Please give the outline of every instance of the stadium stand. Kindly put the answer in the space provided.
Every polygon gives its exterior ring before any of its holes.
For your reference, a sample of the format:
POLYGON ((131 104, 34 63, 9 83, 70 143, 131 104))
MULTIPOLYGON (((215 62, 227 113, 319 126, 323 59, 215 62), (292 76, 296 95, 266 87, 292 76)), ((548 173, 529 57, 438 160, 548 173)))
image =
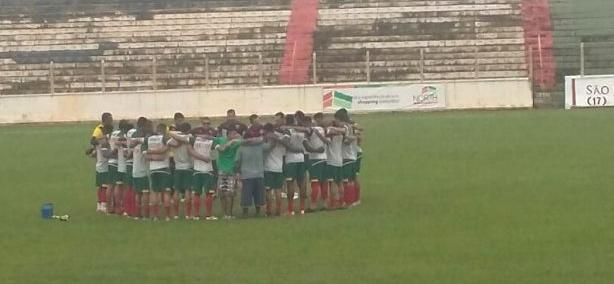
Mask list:
POLYGON ((390 81, 480 78, 523 77, 528 76, 521 0, 441 0, 435 1, 349 0, 230 0, 222 1, 174 0, 66 0, 62 1, 6 0, 0 3, 0 94, 48 93, 50 89, 50 61, 54 62, 52 71, 55 92, 100 91, 104 84, 105 91, 154 89, 153 60, 155 56, 155 88, 162 89, 237 86, 251 86, 260 84, 259 74, 262 67, 262 85, 310 83, 312 78, 312 51, 317 53, 317 81, 326 83, 366 81, 366 52, 369 50, 370 81, 390 81), (105 62, 102 76, 101 59, 105 62))
POLYGON ((321 82, 355 81, 364 81, 366 77, 365 70, 366 50, 369 50, 369 59, 371 66, 371 81, 396 81, 421 79, 421 48, 424 56, 424 79, 460 79, 476 77, 476 57, 478 66, 477 78, 506 77, 523 77, 527 75, 520 1, 516 0, 442 1, 345 1, 321 0, 316 38, 317 68, 321 82))
POLYGON ((49 62, 54 61, 53 69, 55 92, 68 92, 99 91, 102 87, 101 60, 105 61, 105 87, 107 91, 151 89, 153 81, 153 58, 156 58, 156 88, 161 89, 205 87, 208 83, 213 86, 236 85, 258 85, 259 56, 262 56, 263 84, 276 84, 289 14, 289 0, 230 1, 65 1, 63 5, 41 5, 39 1, 32 1, 32 9, 16 0, 2 5, 0 20, 0 90, 6 94, 40 93, 49 91, 49 62), (204 72, 207 64, 210 72, 204 72))

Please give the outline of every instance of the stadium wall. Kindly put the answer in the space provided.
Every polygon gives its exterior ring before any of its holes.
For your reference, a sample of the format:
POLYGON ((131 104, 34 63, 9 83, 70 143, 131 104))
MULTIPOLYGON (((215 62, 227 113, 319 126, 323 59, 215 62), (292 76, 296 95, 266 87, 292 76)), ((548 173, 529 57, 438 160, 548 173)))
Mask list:
MULTIPOLYGON (((265 87, 255 88, 201 89, 100 93, 82 93, 0 96, 0 123, 60 122, 71 121, 89 121, 98 120, 101 112, 111 111, 116 118, 134 118, 144 115, 153 118, 166 118, 176 111, 180 111, 189 117, 208 116, 222 116, 228 108, 234 108, 238 115, 248 115, 254 113, 270 115, 278 111, 290 112, 301 109, 309 113, 323 111, 323 97, 324 89, 322 85, 304 85, 300 86, 265 87)), ((532 107, 533 102, 528 78, 511 78, 509 79, 495 79, 440 81, 426 82, 444 84, 447 104, 445 109, 518 108, 532 107)), ((413 84, 410 82, 388 84, 413 84)))

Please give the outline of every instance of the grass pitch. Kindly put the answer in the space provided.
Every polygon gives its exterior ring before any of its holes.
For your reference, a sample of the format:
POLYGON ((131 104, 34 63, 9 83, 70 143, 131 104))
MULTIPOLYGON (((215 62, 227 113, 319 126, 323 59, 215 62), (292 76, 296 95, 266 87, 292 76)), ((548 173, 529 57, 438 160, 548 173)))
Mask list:
POLYGON ((0 198, 2 202, 0 220, 0 283, 403 283, 611 283, 614 279, 614 202, 612 166, 614 154, 613 110, 592 111, 514 111, 375 114, 355 117, 366 129, 364 144, 365 158, 362 171, 363 205, 349 210, 309 215, 304 217, 207 222, 145 222, 98 214, 94 210, 93 161, 83 155, 93 124, 29 125, 0 127, 0 198), (45 221, 40 218, 40 205, 45 202, 54 202, 56 213, 72 215, 70 222, 45 221))

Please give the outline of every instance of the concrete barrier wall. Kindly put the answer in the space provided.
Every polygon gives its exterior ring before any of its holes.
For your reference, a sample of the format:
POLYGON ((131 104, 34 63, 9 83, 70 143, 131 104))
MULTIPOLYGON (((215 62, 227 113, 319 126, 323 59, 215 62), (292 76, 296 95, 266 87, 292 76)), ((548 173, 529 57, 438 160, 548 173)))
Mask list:
POLYGON ((209 116, 224 116, 227 109, 234 108, 238 115, 248 115, 253 113, 264 114, 273 114, 278 111, 293 112, 297 109, 302 109, 308 112, 316 112, 322 110, 321 91, 320 86, 294 86, 290 87, 278 87, 218 89, 153 91, 98 93, 39 95, 0 96, 0 123, 45 122, 76 121, 98 120, 101 112, 111 112, 117 118, 128 118, 132 119, 144 115, 151 118, 170 118, 174 112, 181 111, 188 117, 209 116))
POLYGON ((527 78, 515 78, 513 79, 495 79, 472 81, 474 80, 452 81, 445 82, 448 108, 453 109, 477 109, 500 108, 528 108, 533 107, 533 100, 530 82, 527 78))
MULTIPOLYGON (((98 120, 101 113, 106 111, 112 112, 115 118, 134 118, 144 115, 151 118, 167 118, 179 110, 189 117, 208 116, 224 116, 227 109, 234 108, 238 115, 248 115, 254 113, 270 115, 278 111, 293 112, 298 108, 310 113, 322 111, 323 86, 317 85, 288 86, 253 88, 213 89, 154 91, 100 93, 77 93, 69 94, 0 96, 0 123, 83 121, 98 120)), ((509 108, 532 107, 532 97, 528 78, 518 79, 482 80, 467 80, 432 82, 445 84, 448 109, 478 108, 509 108)), ((407 82, 399 82, 398 84, 412 84, 407 82)))

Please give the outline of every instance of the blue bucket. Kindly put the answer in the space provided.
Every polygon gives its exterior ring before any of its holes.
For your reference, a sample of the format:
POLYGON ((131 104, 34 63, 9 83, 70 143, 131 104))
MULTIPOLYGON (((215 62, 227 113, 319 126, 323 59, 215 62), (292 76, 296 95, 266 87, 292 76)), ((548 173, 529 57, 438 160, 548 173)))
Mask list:
POLYGON ((42 218, 47 219, 51 219, 53 215, 53 204, 51 203, 46 203, 42 205, 41 214, 42 218))

